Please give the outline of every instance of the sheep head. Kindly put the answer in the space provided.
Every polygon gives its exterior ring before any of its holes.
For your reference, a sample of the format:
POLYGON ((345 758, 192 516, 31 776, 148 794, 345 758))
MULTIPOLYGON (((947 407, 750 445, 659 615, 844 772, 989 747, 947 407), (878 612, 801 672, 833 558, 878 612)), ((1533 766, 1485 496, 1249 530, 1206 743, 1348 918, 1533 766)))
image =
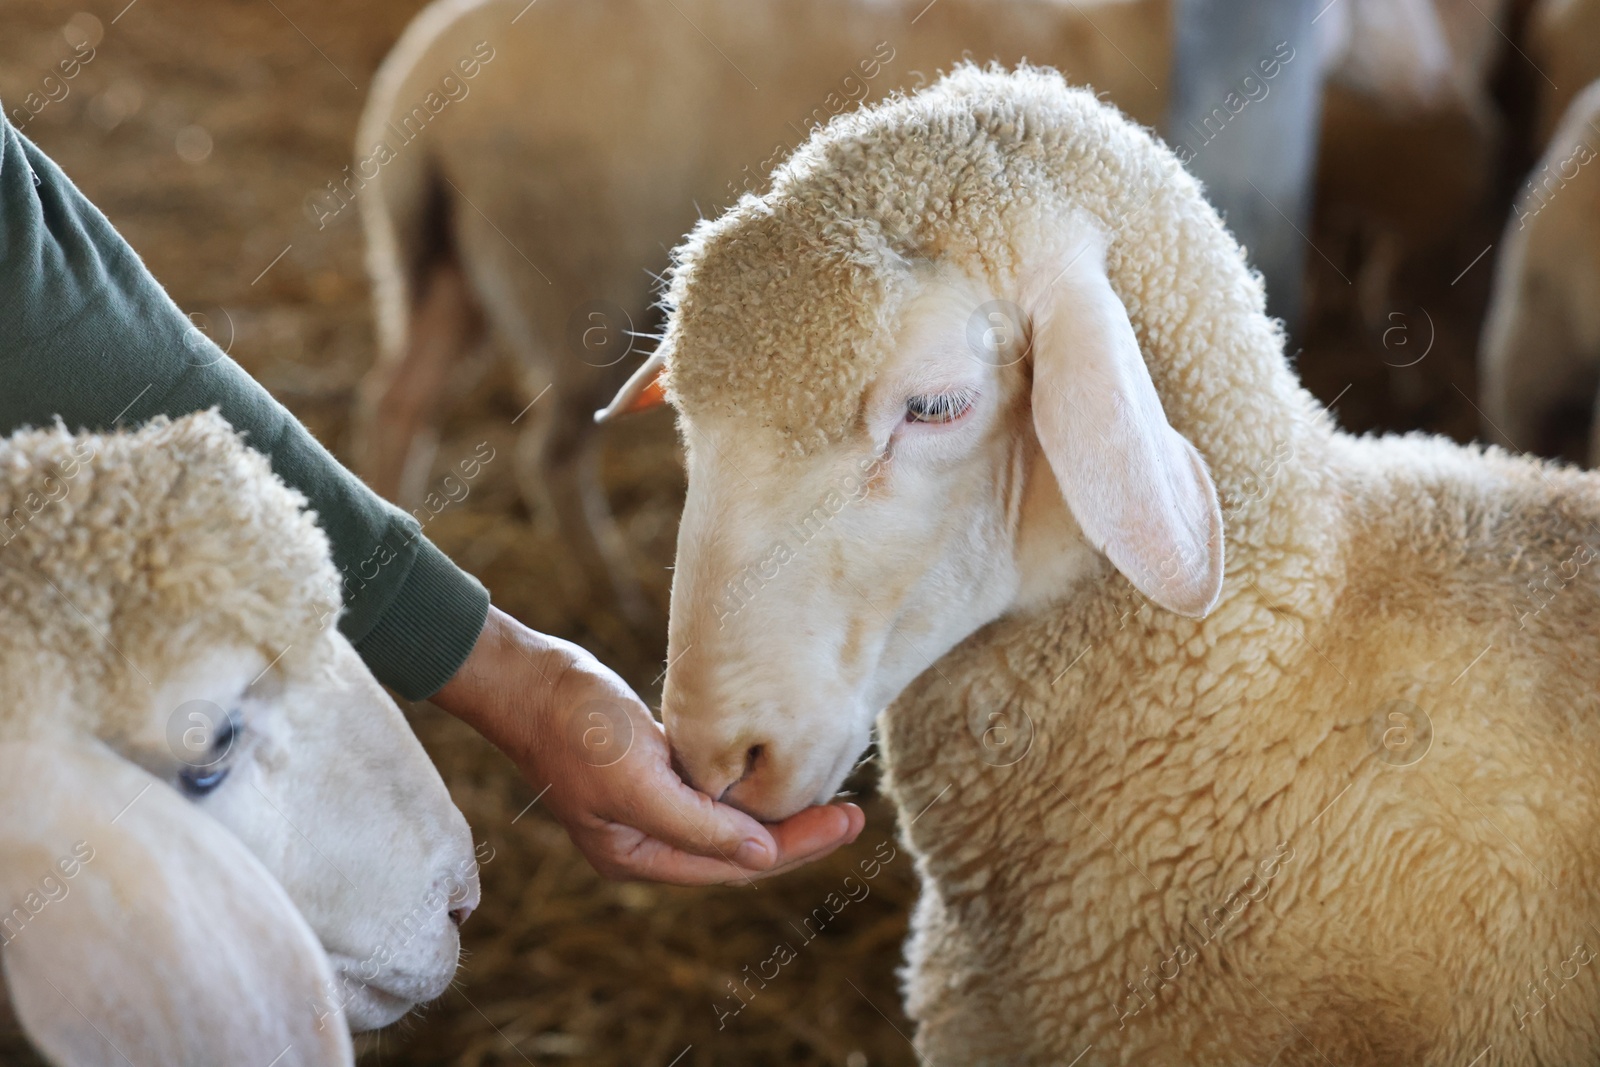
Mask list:
POLYGON ((1251 454, 1227 435, 1272 434, 1271 419, 1218 428, 1206 409, 1236 374, 1247 397, 1293 388, 1257 280, 1174 156, 1108 108, 1047 72, 993 73, 966 67, 926 92, 834 121, 774 176, 773 190, 696 229, 678 254, 660 363, 686 446, 689 481, 673 587, 664 719, 678 759, 696 786, 769 819, 828 798, 867 743, 875 714, 959 641, 1002 614, 1054 602, 1113 567, 1154 604, 1187 616, 1204 616, 1220 596, 1224 558, 1222 517, 1207 457, 1251 454), (1234 368, 1223 370, 1191 355, 1232 332, 1234 368))
POLYGON ((336 628, 340 589, 326 540, 299 496, 273 477, 265 458, 245 447, 218 414, 204 413, 119 434, 71 436, 62 429, 20 432, 0 444, 0 625, 8 635, 0 660, 9 705, 0 711, 0 740, 113 753, 154 792, 177 799, 230 832, 280 884, 327 952, 335 981, 307 998, 305 1009, 360 1030, 385 1025, 446 989, 458 959, 457 920, 477 902, 477 871, 468 827, 406 721, 336 628))

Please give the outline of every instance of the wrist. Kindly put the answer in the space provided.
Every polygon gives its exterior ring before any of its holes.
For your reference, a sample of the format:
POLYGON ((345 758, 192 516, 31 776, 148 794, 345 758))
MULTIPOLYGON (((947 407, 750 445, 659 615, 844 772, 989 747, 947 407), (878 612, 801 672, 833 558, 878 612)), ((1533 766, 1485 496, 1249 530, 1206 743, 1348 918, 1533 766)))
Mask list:
POLYGON ((459 718, 510 755, 517 756, 527 747, 535 723, 547 714, 553 698, 554 683, 564 672, 567 657, 560 642, 529 629, 492 604, 477 641, 459 671, 431 698, 435 704, 459 718))
POLYGON ((551 722, 602 700, 609 707, 638 704, 638 699, 625 682, 579 645, 532 630, 492 605, 479 639, 456 675, 432 697, 434 703, 462 720, 521 765, 563 730, 563 722, 551 722))

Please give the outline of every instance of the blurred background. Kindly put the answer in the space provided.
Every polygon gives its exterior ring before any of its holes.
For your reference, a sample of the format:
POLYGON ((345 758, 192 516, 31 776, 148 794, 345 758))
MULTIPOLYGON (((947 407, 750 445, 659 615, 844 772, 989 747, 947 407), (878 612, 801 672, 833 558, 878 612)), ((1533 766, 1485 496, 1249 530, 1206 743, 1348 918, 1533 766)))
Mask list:
MULTIPOLYGON (((1578 87, 1542 53, 1529 0, 1340 0, 1253 6, 1257 22, 1223 16, 1251 6, 1199 0, 1181 14, 1140 0, 1063 3, 1089 20, 1100 68, 1132 87, 1123 106, 1194 149, 1194 164, 1269 277, 1275 311, 1290 320, 1292 356, 1307 385, 1352 432, 1425 429, 1468 441, 1480 433, 1478 343, 1512 204, 1546 145, 1552 96, 1578 87), (1237 85, 1248 106, 1226 104, 1228 70, 1246 70, 1283 38, 1321 58, 1284 67, 1266 98, 1237 85), (1116 32, 1132 13, 1180 43, 1158 66, 1116 32), (1279 110, 1252 126, 1248 107, 1279 110), (1240 143, 1199 151, 1231 133, 1240 143), (1230 117, 1208 128, 1221 103, 1230 117)), ((378 351, 358 212, 315 210, 355 158, 356 126, 380 63, 423 3, 413 0, 0 0, 0 104, 113 221, 186 313, 345 460, 353 457, 352 405, 378 351)), ((484 905, 463 930, 466 958, 455 989, 417 1016, 361 1042, 366 1062, 389 1064, 838 1064, 913 1064, 894 976, 915 885, 909 857, 900 852, 785 970, 732 1018, 729 985, 766 959, 863 861, 893 846, 893 816, 874 796, 870 765, 852 781, 870 816, 861 840, 827 860, 759 886, 696 891, 603 882, 588 868, 507 760, 471 731, 425 703, 407 710, 479 839, 494 850, 483 870, 484 905)), ((434 481, 470 455, 496 457, 426 523, 426 534, 489 587, 497 604, 536 628, 581 642, 614 666, 653 704, 659 700, 669 570, 684 483, 670 414, 657 411, 604 428, 598 477, 647 608, 633 619, 570 575, 582 564, 516 479, 517 419, 537 390, 490 344, 455 367, 426 476, 434 481)), ((1523 447, 1583 460, 1593 387, 1523 447)), ((938 25, 938 1, 907 6, 906 41, 938 25)), ((873 97, 932 74, 885 62, 873 97)), ((724 58, 760 81, 766 57, 750 48, 724 58)), ((0 1037, 0 1061, 33 1063, 15 1034, 0 1037)), ((665 247, 638 271, 665 269, 665 247)), ((1028 58, 1073 69, 1040 49, 1028 58)))

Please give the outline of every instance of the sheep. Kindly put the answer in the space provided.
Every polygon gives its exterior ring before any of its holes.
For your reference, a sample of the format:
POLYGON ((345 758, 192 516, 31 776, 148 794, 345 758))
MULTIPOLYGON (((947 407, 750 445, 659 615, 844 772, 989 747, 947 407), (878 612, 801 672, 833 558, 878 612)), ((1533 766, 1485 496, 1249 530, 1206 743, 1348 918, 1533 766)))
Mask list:
POLYGON ((926 90, 832 121, 779 168, 770 190, 695 228, 675 255, 661 349, 615 400, 628 407, 654 382, 675 407, 689 474, 672 587, 663 716, 675 758, 695 787, 768 819, 831 796, 877 729, 887 791, 921 881, 902 978, 919 1054, 929 1064, 1427 1064, 1592 1062, 1600 1053, 1600 1003, 1570 985, 1594 957, 1600 818, 1599 600, 1600 476, 1423 435, 1358 439, 1342 433, 1291 372, 1259 278, 1171 149, 1053 71, 961 67, 926 90))
MULTIPOLYGON (((1500 445, 1551 455, 1572 451, 1569 430, 1590 418, 1600 375, 1600 189, 1600 81, 1576 96, 1540 161, 1523 186, 1502 240, 1479 352, 1484 432, 1500 445)), ((1600 424, 1594 424, 1587 449, 1590 463, 1600 462, 1600 424)))
MULTIPOLYGON (((698 216, 764 186, 773 166, 818 123, 898 87, 913 87, 966 54, 1013 63, 1026 56, 1057 65, 1075 81, 1097 86, 1142 123, 1161 119, 1170 57, 1170 0, 872 0, 818 0, 798 6, 746 0, 542 0, 441 0, 419 14, 381 67, 357 135, 356 164, 308 207, 319 228, 357 207, 367 234, 380 352, 355 405, 357 468, 379 493, 404 503, 416 498, 432 457, 433 429, 461 364, 488 327, 511 351, 526 388, 517 466, 522 495, 542 521, 553 520, 581 566, 564 576, 595 596, 607 596, 635 622, 648 618, 624 544, 594 473, 598 440, 587 414, 615 388, 637 333, 647 329, 653 293, 649 274, 698 216)), ((1443 219, 1473 195, 1475 149, 1457 149, 1478 127, 1445 124, 1448 144, 1410 162, 1429 198, 1395 212, 1366 207, 1394 197, 1392 167, 1373 189, 1367 151, 1354 171, 1342 165, 1356 146, 1380 136, 1391 159, 1428 129, 1417 117, 1460 110, 1457 66, 1475 61, 1504 0, 1479 0, 1464 13, 1423 0, 1341 0, 1316 26, 1341 85, 1328 124, 1340 150, 1324 154, 1336 175, 1330 195, 1387 230, 1415 231, 1417 218, 1443 219), (1425 33, 1396 33, 1386 20, 1395 11, 1425 33)), ((1257 70, 1241 70, 1241 102, 1273 91, 1257 70)), ((1262 59, 1319 62, 1269 48, 1262 59)), ((1188 135, 1198 152, 1221 131, 1188 135)))
POLYGON ((1589 83, 1600 78, 1600 3, 1595 0, 1538 0, 1529 16, 1527 31, 1527 50, 1537 73, 1534 83, 1539 95, 1534 133, 1540 146, 1549 142, 1577 94, 1589 83))
MULTIPOLYGON (((115 890, 141 902, 190 878, 195 896, 239 882, 238 911, 278 899, 319 942, 326 988, 308 990, 303 1011, 322 1028, 363 1030, 384 1026, 445 990, 457 964, 458 926, 477 902, 477 865, 468 826, 402 715, 337 629, 339 582, 325 538, 300 496, 275 478, 264 456, 245 447, 221 417, 210 411, 115 434, 70 434, 63 428, 20 431, 0 443, 0 685, 0 743, 54 748, 81 765, 45 795, 63 797, 62 828, 8 824, 37 862, 4 868, 27 879, 48 872, 75 825, 102 859, 87 866, 101 893, 115 890), (195 844, 163 850, 147 835, 155 830, 195 844), (130 808, 114 826, 98 817, 117 799, 130 808), (200 873, 210 856, 226 858, 230 870, 200 873), (105 783, 103 789, 79 791, 74 775, 105 783), (263 871, 283 889, 253 886, 263 871)), ((9 881, 0 916, 8 978, 20 1009, 54 1004, 28 980, 60 973, 50 962, 17 957, 52 942, 81 958, 100 949, 105 923, 118 921, 91 892, 36 915, 19 905, 9 881)), ((180 929, 167 944, 159 910, 108 967, 92 1002, 123 1005, 107 1035, 140 1047, 212 1022, 200 1014, 171 1029, 136 1007, 181 1001, 180 988, 152 989, 142 955, 170 949, 166 964, 182 970, 194 945, 180 929)), ((263 929, 283 929, 286 955, 296 926, 267 911, 235 925, 241 946, 269 961, 274 947, 251 944, 263 929)), ((40 792, 0 776, 13 813, 36 811, 40 792)), ((230 976, 193 965, 193 986, 226 989, 230 976)), ((188 1062, 247 1062, 201 1056, 188 1062)))
POLYGON ((1493 191, 1502 141, 1502 117, 1491 97, 1490 82, 1511 28, 1510 4, 1468 0, 1350 5, 1343 0, 1318 9, 1322 23, 1343 15, 1349 26, 1329 29, 1336 46, 1325 88, 1318 162, 1318 224, 1330 237, 1317 243, 1325 248, 1355 239, 1362 250, 1353 296, 1362 321, 1375 335, 1391 324, 1390 314, 1405 301, 1403 286, 1406 277, 1440 270, 1440 250, 1451 245, 1493 191))

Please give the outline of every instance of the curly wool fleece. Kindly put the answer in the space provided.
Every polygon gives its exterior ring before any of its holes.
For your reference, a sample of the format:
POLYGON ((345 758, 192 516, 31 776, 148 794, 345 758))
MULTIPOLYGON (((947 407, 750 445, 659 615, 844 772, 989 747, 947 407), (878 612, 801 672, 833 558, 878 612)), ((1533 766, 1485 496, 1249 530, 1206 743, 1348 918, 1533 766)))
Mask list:
POLYGON ((36 701, 60 702, 64 679, 74 687, 69 703, 83 716, 108 716, 171 669, 201 641, 210 646, 230 641, 274 659, 292 644, 310 652, 319 646, 313 635, 336 622, 340 608, 338 576, 330 560, 328 543, 301 495, 281 483, 261 454, 245 446, 225 420, 212 410, 171 421, 160 417, 132 432, 74 435, 61 428, 19 431, 0 443, 0 667, 8 700, 0 715, 21 721, 37 713, 36 701))
POLYGON ((1056 73, 1027 67, 1009 75, 964 65, 926 91, 840 117, 818 133, 777 172, 767 196, 746 196, 724 216, 700 223, 679 248, 666 300, 669 316, 663 343, 669 397, 682 410, 757 415, 802 451, 844 436, 859 414, 863 392, 892 345, 899 301, 912 290, 915 264, 935 259, 963 268, 1003 293, 1013 285, 1034 240, 1065 207, 1089 215, 1114 236, 1107 253, 1107 270, 1135 325, 1159 392, 1170 399, 1169 420, 1210 457, 1228 448, 1208 449, 1181 399, 1202 388, 1199 354, 1224 341, 1240 353, 1223 381, 1210 382, 1205 398, 1235 408, 1250 398, 1230 398, 1229 384, 1265 385, 1310 419, 1318 408, 1283 365, 1278 328, 1261 314, 1262 286, 1186 171, 1169 151, 1088 92, 1068 89, 1056 73))

